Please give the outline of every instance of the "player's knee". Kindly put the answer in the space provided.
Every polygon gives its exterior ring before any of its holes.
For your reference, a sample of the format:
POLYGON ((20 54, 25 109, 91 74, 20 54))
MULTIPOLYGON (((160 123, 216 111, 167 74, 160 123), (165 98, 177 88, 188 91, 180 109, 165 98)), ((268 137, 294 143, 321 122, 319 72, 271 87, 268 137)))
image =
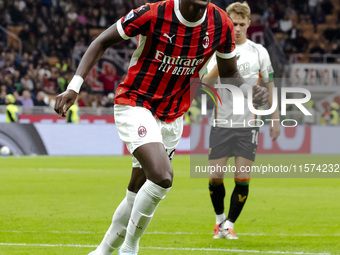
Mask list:
POLYGON ((168 188, 172 186, 173 176, 173 170, 171 166, 171 164, 169 167, 159 168, 149 171, 148 178, 149 179, 156 184, 164 188, 168 188))
POLYGON ((157 184, 163 188, 170 188, 172 185, 172 179, 168 178, 162 180, 158 183, 157 184))
POLYGON ((168 176, 169 177, 162 177, 155 180, 153 182, 163 188, 170 188, 172 185, 172 181, 173 181, 172 177, 168 176))
POLYGON ((159 179, 157 184, 162 187, 164 188, 168 188, 172 186, 173 178, 173 173, 172 168, 171 170, 165 171, 164 171, 162 175, 160 175, 158 179, 159 179))

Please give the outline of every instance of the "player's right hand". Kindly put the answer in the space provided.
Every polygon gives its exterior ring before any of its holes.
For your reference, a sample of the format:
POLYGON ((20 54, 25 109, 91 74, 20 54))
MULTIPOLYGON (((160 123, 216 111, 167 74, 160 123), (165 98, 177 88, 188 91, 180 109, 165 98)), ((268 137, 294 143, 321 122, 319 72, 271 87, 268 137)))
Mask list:
POLYGON ((268 101, 268 95, 269 97, 268 91, 265 87, 257 86, 253 86, 253 103, 254 107, 257 107, 265 105, 268 101))
POLYGON ((70 89, 62 93, 57 96, 55 104, 54 109, 59 116, 60 117, 66 117, 66 113, 69 108, 73 105, 76 99, 78 94, 74 91, 70 89))

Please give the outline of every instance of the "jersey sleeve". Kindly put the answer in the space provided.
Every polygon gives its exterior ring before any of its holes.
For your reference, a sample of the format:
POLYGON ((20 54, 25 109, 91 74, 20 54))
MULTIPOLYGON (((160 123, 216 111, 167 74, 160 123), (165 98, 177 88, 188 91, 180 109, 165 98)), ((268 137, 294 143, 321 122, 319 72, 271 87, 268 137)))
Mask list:
POLYGON ((261 77, 264 83, 273 82, 274 72, 271 62, 270 57, 267 50, 261 45, 259 46, 260 62, 260 71, 261 77))
POLYGON ((226 28, 227 28, 225 33, 226 39, 224 44, 220 45, 216 52, 216 55, 221 58, 225 59, 229 59, 234 57, 235 55, 235 43, 234 26, 232 21, 228 16, 226 19, 226 28))
POLYGON ((141 34, 145 35, 146 31, 150 29, 151 20, 153 11, 152 5, 148 4, 142 6, 137 9, 131 10, 128 14, 117 21, 117 28, 119 33, 122 38, 126 40, 139 34, 141 34))

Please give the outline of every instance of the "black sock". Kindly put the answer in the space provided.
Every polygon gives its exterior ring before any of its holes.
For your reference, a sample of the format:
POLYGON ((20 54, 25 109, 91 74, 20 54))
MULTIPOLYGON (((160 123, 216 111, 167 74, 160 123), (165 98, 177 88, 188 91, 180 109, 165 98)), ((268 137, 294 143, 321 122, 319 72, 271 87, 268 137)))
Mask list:
POLYGON ((209 181, 209 188, 211 200, 216 214, 218 215, 224 213, 224 202, 225 192, 225 188, 223 183, 216 185, 212 185, 209 181))
POLYGON ((238 218, 247 199, 249 190, 249 182, 247 183, 242 183, 242 185, 237 182, 236 181, 234 190, 231 196, 229 213, 228 214, 228 220, 234 223, 237 219, 238 218))

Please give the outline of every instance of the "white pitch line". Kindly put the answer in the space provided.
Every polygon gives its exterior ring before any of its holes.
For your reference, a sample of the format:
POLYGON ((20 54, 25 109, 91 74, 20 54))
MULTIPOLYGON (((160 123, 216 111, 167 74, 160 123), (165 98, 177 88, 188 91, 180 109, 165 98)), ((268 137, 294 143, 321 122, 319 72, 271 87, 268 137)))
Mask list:
MULTIPOLYGON (((213 248, 190 248, 182 247, 184 248, 168 247, 140 247, 141 249, 160 250, 164 250, 187 251, 209 251, 216 252, 214 251, 231 252, 249 253, 266 254, 282 254, 305 255, 330 255, 330 253, 319 253, 299 252, 277 251, 270 251, 248 250, 231 249, 213 248)), ((0 243, 0 246, 19 246, 42 247, 65 247, 88 248, 95 248, 98 246, 94 245, 90 245, 70 244, 37 244, 17 243, 0 243)))
MULTIPOLYGON (((304 237, 309 236, 313 237, 313 236, 317 237, 330 236, 340 236, 340 232, 339 234, 328 234, 324 235, 318 234, 305 233, 295 234, 289 234, 281 233, 277 234, 261 233, 236 233, 237 235, 250 236, 294 236, 298 237, 299 236, 304 237)), ((174 235, 210 235, 213 233, 203 233, 183 232, 167 232, 156 231, 152 232, 147 232, 144 234, 148 234, 150 235, 155 234, 174 235)))
POLYGON ((46 233, 63 234, 103 234, 106 232, 102 232, 84 231, 56 231, 52 230, 48 231, 29 231, 11 230, 0 230, 0 232, 7 233, 46 233))
POLYGON ((278 251, 269 251, 249 250, 230 249, 216 248, 190 248, 162 247, 139 247, 142 249, 162 250, 172 250, 191 251, 214 251, 233 252, 250 253, 269 254, 285 254, 304 255, 330 255, 330 253, 318 253, 298 252, 278 251))
POLYGON ((71 244, 37 244, 19 243, 0 243, 0 246, 22 246, 39 247, 70 247, 87 248, 95 248, 98 246, 96 245, 89 245, 71 244))
MULTIPOLYGON (((237 235, 244 236, 285 236, 306 237, 322 237, 326 236, 335 237, 340 236, 340 233, 330 234, 318 234, 306 233, 290 234, 280 233, 276 234, 262 233, 236 233, 237 235)), ((44 233, 65 234, 105 234, 104 230, 100 232, 88 231, 56 231, 52 230, 48 231, 30 231, 10 230, 0 230, 0 232, 11 233, 44 233)), ((144 234, 149 235, 210 235, 213 233, 205 233, 183 232, 170 232, 154 231, 152 232, 147 232, 144 234)))

